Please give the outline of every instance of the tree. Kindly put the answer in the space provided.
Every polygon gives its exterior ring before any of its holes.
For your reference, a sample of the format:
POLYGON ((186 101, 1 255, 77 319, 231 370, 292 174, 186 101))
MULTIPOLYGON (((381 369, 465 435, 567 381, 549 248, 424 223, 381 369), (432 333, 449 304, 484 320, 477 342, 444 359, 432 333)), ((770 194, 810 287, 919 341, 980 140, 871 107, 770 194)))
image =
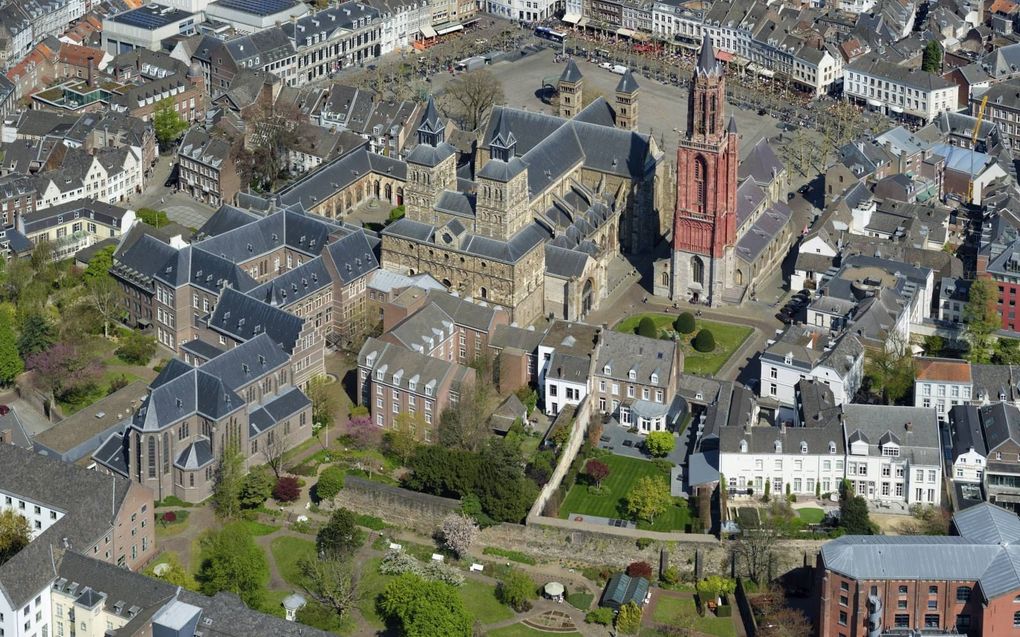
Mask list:
POLYGON ((655 517, 665 512, 672 503, 672 499, 669 486, 667 481, 657 476, 645 476, 638 479, 627 495, 627 509, 630 514, 653 523, 655 517))
POLYGON ((264 552, 260 549, 242 523, 231 523, 208 536, 203 543, 203 561, 198 577, 202 592, 208 595, 223 591, 231 592, 239 596, 243 602, 251 608, 260 608, 269 573, 268 566, 264 552))
POLYGON ((24 363, 18 351, 17 340, 13 327, 15 318, 13 309, 6 304, 0 308, 0 385, 6 386, 12 384, 15 380, 24 370, 24 363))
POLYGON ((649 453, 654 457, 663 457, 672 452, 675 446, 675 438, 672 433, 665 431, 654 431, 647 434, 644 444, 649 453))
POLYGON ((107 274, 106 276, 96 277, 86 280, 85 291, 85 301, 99 314, 103 321, 104 338, 109 338, 109 324, 121 316, 123 312, 122 307, 122 296, 120 288, 116 281, 107 274))
POLYGON ((742 567, 743 573, 756 583, 760 583, 767 578, 769 565, 778 542, 789 528, 795 515, 787 502, 772 502, 768 508, 759 510, 759 515, 751 522, 742 526, 740 535, 731 547, 735 558, 742 567))
POLYGON ((587 613, 585 617, 585 622, 606 626, 610 625, 614 619, 614 615, 612 609, 608 607, 599 607, 587 613))
POLYGON ((657 338, 658 334, 658 330, 653 319, 647 316, 642 318, 638 324, 636 332, 638 335, 650 338, 657 338))
POLYGON ((166 213, 163 211, 143 207, 138 209, 136 212, 136 217, 142 222, 157 228, 169 225, 170 221, 166 213))
POLYGON ((287 177, 289 153, 291 149, 303 146, 309 137, 298 124, 301 120, 301 113, 295 105, 270 101, 255 108, 245 118, 246 129, 251 133, 232 147, 232 157, 243 184, 261 192, 272 191, 279 180, 287 177))
POLYGON ((188 123, 174 108, 174 103, 172 99, 166 98, 159 103, 153 115, 153 124, 157 140, 161 148, 166 149, 188 129, 188 123))
POLYGON ((812 625, 803 612, 797 609, 786 607, 782 607, 764 615, 758 623, 759 629, 757 633, 758 637, 811 637, 814 633, 812 625))
POLYGON ((537 585, 531 577, 522 571, 516 569, 511 571, 498 582, 496 595, 500 602, 512 608, 518 612, 525 612, 531 609, 531 600, 537 598, 537 585))
POLYGON ((854 494, 849 486, 849 482, 844 480, 843 484, 840 505, 840 515, 839 526, 849 535, 871 535, 877 533, 877 527, 870 519, 866 500, 862 497, 854 494))
POLYGON ((584 474, 595 484, 596 488, 601 488, 601 482, 610 475, 610 467, 604 462, 596 458, 589 458, 584 467, 584 474))
POLYGON ((681 334, 690 334, 694 332, 696 328, 696 324, 695 317, 689 312, 683 312, 674 320, 674 329, 681 334))
POLYGON ((261 453, 266 462, 278 480, 282 477, 284 461, 284 454, 287 450, 288 446, 286 437, 277 431, 269 433, 260 446, 261 453))
POLYGON ((345 426, 344 433, 351 441, 356 448, 363 449, 370 449, 377 448, 381 442, 383 437, 383 429, 373 423, 370 416, 366 415, 352 415, 348 420, 345 426))
POLYGON ((923 71, 936 74, 940 74, 942 66, 943 53, 942 48, 937 40, 930 40, 926 45, 923 51, 922 63, 921 67, 923 71))
POLYGON ((736 584, 734 580, 720 576, 712 575, 701 580, 696 584, 696 588, 698 595, 703 603, 710 601, 714 601, 723 596, 732 594, 735 590, 736 584))
POLYGON ((223 453, 216 471, 212 497, 212 504, 217 516, 223 519, 236 519, 240 513, 240 497, 242 482, 244 475, 244 460, 237 448, 236 441, 229 441, 223 453))
POLYGON ((965 335, 971 347, 967 359, 975 363, 987 363, 990 359, 990 336, 1002 326, 1002 320, 997 309, 997 291, 993 282, 987 279, 978 279, 971 282, 968 300, 963 309, 962 318, 965 324, 965 335))
POLYGON ((378 602, 378 608, 385 618, 396 625, 406 637, 471 637, 473 620, 464 607, 463 602, 451 585, 435 581, 426 581, 414 574, 406 573, 395 578, 387 584, 378 602))
POLYGON ((641 561, 637 561, 629 564, 626 569, 626 574, 631 577, 640 577, 651 580, 653 573, 652 565, 647 562, 641 561))
POLYGON ((295 502, 300 497, 301 489, 299 479, 293 476, 283 476, 278 478, 273 488, 272 495, 278 502, 285 503, 295 502))
POLYGON ((460 400, 443 411, 438 430, 439 445, 460 448, 475 452, 479 451, 491 436, 490 418, 499 397, 493 381, 493 368, 494 362, 491 356, 478 356, 470 365, 476 371, 474 384, 466 390, 460 400))
POLYGON ((335 421, 335 415, 338 410, 336 388, 332 387, 333 383, 325 375, 319 375, 309 381, 307 394, 312 403, 312 417, 315 424, 324 427, 331 427, 335 421))
POLYGON ((25 316, 21 326, 21 332, 18 342, 18 349, 22 358, 26 359, 33 354, 46 350, 56 342, 56 334, 53 326, 41 313, 33 311, 25 316))
POLYGON ((356 515, 346 508, 339 508, 332 513, 329 520, 318 532, 316 538, 316 548, 321 559, 347 559, 360 547, 364 540, 364 532, 358 527, 356 515))
POLYGON ((269 476, 263 471, 259 470, 254 470, 242 478, 238 495, 238 499, 241 507, 247 509, 254 509, 259 507, 264 504, 271 494, 273 489, 273 483, 269 476))
POLYGON ((704 328, 700 330, 692 341, 692 345, 696 351, 704 353, 710 352, 714 350, 716 345, 713 333, 708 328, 704 328))
POLYGON ((480 128, 493 105, 503 103, 505 99, 500 81, 488 70, 480 69, 465 73, 447 84, 444 93, 444 110, 459 121, 463 130, 474 131, 480 128))
POLYGON ((537 490, 534 484, 525 478, 521 469, 524 464, 520 450, 502 438, 492 438, 479 455, 477 481, 473 489, 478 496, 485 512, 496 521, 517 522, 525 517, 534 499, 537 490))
POLYGON ((626 634, 637 634, 640 629, 642 614, 641 608, 637 604, 632 601, 620 607, 619 611, 616 618, 616 628, 619 633, 626 634))
POLYGON ((31 536, 31 530, 27 519, 12 509, 4 509, 0 514, 0 566, 6 562, 23 548, 29 544, 31 536))
POLYGON ((887 404, 893 404, 907 394, 914 384, 914 363, 908 347, 899 347, 895 346, 888 348, 884 347, 868 353, 865 361, 864 374, 868 381, 870 391, 878 396, 887 404))
POLYGON ((316 497, 320 500, 331 500, 343 489, 345 482, 345 473, 340 467, 334 466, 329 466, 320 473, 315 488, 316 497))
POLYGON ((303 588, 317 602, 331 609, 338 617, 343 618, 356 604, 359 598, 357 592, 357 581, 349 562, 336 559, 301 559, 298 564, 302 577, 303 588))
POLYGON ((996 341, 994 353, 992 357, 992 362, 999 365, 1016 365, 1020 364, 1020 340, 1012 338, 1003 337, 999 337, 996 341))
POLYGON ((137 331, 130 331, 121 341, 120 345, 115 352, 120 359, 130 364, 146 366, 156 353, 157 345, 153 337, 137 331))
POLYGON ((200 590, 199 586, 192 575, 184 568, 176 554, 173 551, 165 553, 165 561, 161 562, 160 574, 155 574, 153 567, 147 570, 151 577, 155 577, 169 584, 196 591, 200 590))
POLYGON ((462 558, 466 555, 478 532, 478 525, 470 518, 464 515, 452 512, 443 519, 439 531, 444 547, 454 552, 458 558, 462 558))
POLYGON ((945 341, 941 336, 935 335, 929 335, 924 337, 922 346, 925 356, 940 356, 945 347, 945 341))
POLYGON ((92 279, 98 278, 109 277, 109 271, 113 265, 113 256, 116 246, 111 245, 97 251, 89 261, 87 267, 84 272, 84 278, 86 282, 92 279))
POLYGON ((951 518, 950 514, 942 508, 934 506, 917 505, 911 509, 912 518, 899 525, 899 533, 905 535, 945 535, 949 533, 951 518))
POLYGON ((26 362, 26 366, 35 373, 37 381, 49 394, 51 400, 72 398, 93 388, 101 373, 99 361, 84 350, 65 342, 61 342, 54 345, 47 350, 31 355, 26 362))

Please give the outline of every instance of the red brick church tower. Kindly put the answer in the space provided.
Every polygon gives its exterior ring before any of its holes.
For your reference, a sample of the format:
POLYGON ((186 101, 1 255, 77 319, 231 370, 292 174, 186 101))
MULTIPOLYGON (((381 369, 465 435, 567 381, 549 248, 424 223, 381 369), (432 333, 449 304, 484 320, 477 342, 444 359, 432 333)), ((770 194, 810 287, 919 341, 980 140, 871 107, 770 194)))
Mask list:
POLYGON ((680 140, 677 155, 677 192, 673 234, 672 279, 672 298, 678 301, 692 300, 707 301, 714 306, 722 303, 723 290, 731 286, 732 254, 737 237, 736 198, 738 167, 738 140, 735 122, 732 118, 726 124, 725 113, 725 80, 721 66, 715 57, 711 39, 707 34, 702 43, 689 92, 686 132, 680 140))

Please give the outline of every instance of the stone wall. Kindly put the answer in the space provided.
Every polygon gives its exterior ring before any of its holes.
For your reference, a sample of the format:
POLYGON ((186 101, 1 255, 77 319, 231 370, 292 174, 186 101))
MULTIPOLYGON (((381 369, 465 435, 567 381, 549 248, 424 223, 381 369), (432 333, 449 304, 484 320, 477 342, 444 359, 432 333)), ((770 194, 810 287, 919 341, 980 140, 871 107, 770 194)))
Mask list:
POLYGON ((421 532, 426 529, 437 527, 446 515, 461 508, 458 500, 420 493, 348 475, 345 479, 345 486, 335 498, 335 504, 359 513, 374 515, 393 525, 412 529, 421 532))

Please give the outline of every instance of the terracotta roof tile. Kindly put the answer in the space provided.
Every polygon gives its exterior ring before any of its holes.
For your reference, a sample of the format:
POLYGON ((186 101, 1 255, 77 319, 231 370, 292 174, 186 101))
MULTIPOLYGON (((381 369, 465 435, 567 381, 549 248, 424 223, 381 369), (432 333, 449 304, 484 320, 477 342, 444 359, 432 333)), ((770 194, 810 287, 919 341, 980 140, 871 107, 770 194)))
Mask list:
POLYGON ((970 364, 966 361, 952 359, 932 358, 917 358, 915 366, 917 380, 958 382, 963 383, 970 383, 972 379, 970 364))

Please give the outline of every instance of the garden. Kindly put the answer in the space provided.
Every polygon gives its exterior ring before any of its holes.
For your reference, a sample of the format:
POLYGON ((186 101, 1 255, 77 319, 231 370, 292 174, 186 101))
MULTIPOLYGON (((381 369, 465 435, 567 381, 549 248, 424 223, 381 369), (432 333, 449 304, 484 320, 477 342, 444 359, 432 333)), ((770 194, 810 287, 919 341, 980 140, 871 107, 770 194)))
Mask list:
POLYGON ((644 313, 631 316, 619 322, 614 328, 618 332, 638 334, 652 338, 671 339, 676 336, 684 351, 684 373, 708 376, 715 375, 751 334, 753 329, 745 326, 701 319, 688 312, 677 315, 654 313, 644 313))
POLYGON ((559 517, 566 519, 573 515, 588 515, 636 521, 638 528, 656 531, 684 531, 692 522, 686 501, 670 496, 669 481, 671 464, 666 461, 650 461, 609 454, 598 450, 592 450, 593 457, 586 461, 579 477, 570 488, 559 507, 559 517), (609 468, 605 476, 599 480, 589 476, 589 464, 594 460, 609 468))

